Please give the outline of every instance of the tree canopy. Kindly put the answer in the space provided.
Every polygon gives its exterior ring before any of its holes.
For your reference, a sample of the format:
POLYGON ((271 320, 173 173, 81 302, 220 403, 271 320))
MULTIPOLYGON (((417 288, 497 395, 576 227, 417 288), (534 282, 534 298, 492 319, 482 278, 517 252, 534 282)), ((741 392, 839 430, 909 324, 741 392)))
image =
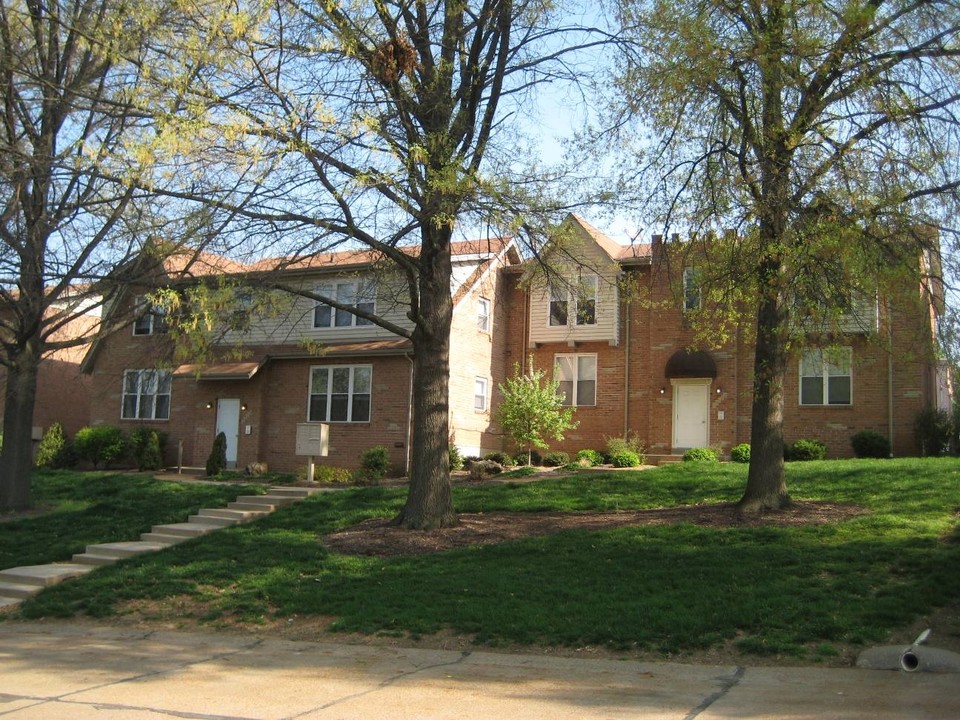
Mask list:
POLYGON ((779 507, 790 500, 783 476, 783 379, 791 349, 796 347, 795 308, 824 308, 827 315, 842 307, 853 290, 891 286, 932 288, 943 241, 954 251, 950 223, 958 208, 958 131, 960 6, 952 0, 806 0, 799 2, 621 0, 619 10, 633 50, 624 56, 618 77, 621 129, 636 154, 626 179, 641 200, 640 209, 686 237, 713 237, 735 229, 727 261, 702 280, 745 293, 756 312, 756 348, 749 479, 741 508, 779 507))
MULTIPOLYGON (((184 93, 185 102, 163 120, 170 133, 186 139, 178 151, 203 170, 202 181, 163 186, 163 194, 202 203, 246 221, 245 232, 260 245, 283 250, 285 264, 307 255, 364 245, 402 276, 404 304, 413 329, 403 329, 372 312, 363 317, 409 339, 413 347, 413 447, 409 500, 399 519, 407 527, 436 527, 455 523, 447 468, 449 335, 452 314, 450 245, 456 229, 476 223, 509 232, 508 212, 536 196, 513 182, 526 169, 519 164, 517 135, 505 121, 538 83, 574 75, 567 59, 593 41, 589 32, 561 24, 557 5, 530 0, 419 0, 324 2, 303 1, 242 6, 206 25, 213 46, 221 46, 218 72, 193 76, 184 93)), ((347 312, 352 307, 315 291, 289 285, 288 289, 347 312)))
POLYGON ((0 509, 28 507, 30 503, 31 434, 38 364, 49 353, 86 344, 100 328, 100 312, 121 288, 152 273, 159 256, 154 252, 151 262, 142 262, 144 247, 172 249, 173 245, 147 242, 166 230, 162 205, 131 183, 116 182, 116 176, 138 174, 139 160, 130 148, 153 133, 149 115, 142 110, 151 104, 143 82, 145 68, 158 58, 176 13, 173 5, 109 0, 13 0, 0 6, 0 273, 0 363, 6 372, 3 449, 0 455, 0 509))

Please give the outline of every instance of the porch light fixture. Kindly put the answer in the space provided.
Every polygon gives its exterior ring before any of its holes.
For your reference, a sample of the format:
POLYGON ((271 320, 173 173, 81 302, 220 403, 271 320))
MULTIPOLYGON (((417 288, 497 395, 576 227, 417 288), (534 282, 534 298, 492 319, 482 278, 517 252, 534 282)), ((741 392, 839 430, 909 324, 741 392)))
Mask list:
POLYGON ((661 386, 659 390, 660 395, 664 395, 666 391, 665 388, 666 387, 661 386))
POLYGON ((246 411, 248 408, 247 404, 245 403, 243 403, 240 408, 242 411, 246 411))
POLYGON ((721 387, 717 387, 716 390, 716 394, 718 395, 722 394, 722 389, 721 387))
POLYGON ((213 408, 213 403, 211 402, 207 402, 205 407, 208 409, 208 410, 213 408))

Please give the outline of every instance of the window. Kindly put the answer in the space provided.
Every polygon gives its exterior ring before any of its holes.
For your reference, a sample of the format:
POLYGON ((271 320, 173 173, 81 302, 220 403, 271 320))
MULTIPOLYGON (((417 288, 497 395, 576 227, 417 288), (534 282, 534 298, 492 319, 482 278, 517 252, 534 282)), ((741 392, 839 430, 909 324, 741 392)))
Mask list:
POLYGON ((485 332, 489 332, 490 326, 490 300, 483 298, 479 298, 477 306, 477 326, 480 331, 485 332))
POLYGON ((587 276, 581 278, 580 286, 577 289, 577 304, 576 325, 592 325, 596 324, 596 310, 597 276, 587 276))
POLYGON ((136 301, 136 318, 134 322, 133 331, 133 335, 149 335, 167 332, 166 312, 161 307, 153 305, 145 296, 139 296, 136 301))
POLYGON ((683 269, 683 306, 684 312, 691 312, 701 309, 702 298, 701 297, 700 276, 696 269, 691 267, 688 267, 683 269))
POLYGON ((480 377, 475 378, 474 405, 476 411, 481 412, 486 411, 487 407, 487 379, 480 377))
POLYGON ((128 370, 124 372, 121 419, 144 419, 169 420, 172 376, 170 371, 162 370, 128 370))
POLYGON ((308 420, 323 422, 370 422, 372 374, 372 366, 330 366, 311 368, 309 395, 308 420))
POLYGON ((566 326, 568 315, 568 294, 565 288, 559 288, 551 285, 550 290, 549 326, 566 326))
POLYGON ((824 350, 811 350, 804 352, 800 364, 800 405, 852 405, 852 348, 843 347, 824 350))
POLYGON ((574 321, 576 325, 596 325, 597 296, 598 280, 596 275, 588 275, 580 278, 578 285, 569 289, 565 287, 550 286, 550 304, 548 321, 550 326, 566 326, 570 323, 569 308, 572 303, 575 310, 574 321))
POLYGON ((555 377, 559 382, 559 389, 565 406, 592 406, 596 405, 597 356, 593 354, 564 354, 555 356, 555 377))
MULTIPOLYGON (((338 302, 371 313, 375 312, 376 287, 371 283, 358 281, 328 282, 316 287, 317 294, 333 298, 338 302)), ((346 310, 335 309, 328 305, 318 302, 314 310, 314 328, 369 326, 373 324, 370 320, 358 316, 346 310)))

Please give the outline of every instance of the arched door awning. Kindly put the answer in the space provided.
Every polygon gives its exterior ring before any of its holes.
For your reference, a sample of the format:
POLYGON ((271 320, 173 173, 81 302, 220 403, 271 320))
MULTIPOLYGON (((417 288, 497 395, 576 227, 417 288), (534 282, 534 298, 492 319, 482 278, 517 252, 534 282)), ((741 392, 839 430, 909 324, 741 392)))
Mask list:
POLYGON ((716 365, 710 353, 703 351, 697 351, 679 350, 670 357, 666 364, 665 375, 666 379, 683 378, 716 378, 717 374, 716 365))

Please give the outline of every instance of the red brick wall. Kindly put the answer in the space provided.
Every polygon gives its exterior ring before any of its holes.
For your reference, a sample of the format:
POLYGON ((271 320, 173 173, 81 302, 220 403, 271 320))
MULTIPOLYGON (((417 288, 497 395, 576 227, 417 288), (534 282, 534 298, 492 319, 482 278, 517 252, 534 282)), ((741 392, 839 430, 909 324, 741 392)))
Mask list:
MULTIPOLYGON (((685 348, 708 350, 716 363, 717 375, 710 386, 710 445, 726 453, 736 444, 749 442, 754 358, 753 327, 735 328, 725 345, 714 347, 697 342, 693 330, 687 326, 666 266, 659 273, 648 267, 627 270, 641 290, 631 303, 621 303, 621 346, 613 348, 605 343, 582 343, 570 348, 566 343, 543 344, 535 348, 528 347, 526 331, 528 299, 511 277, 506 358, 510 361, 532 355, 537 366, 550 368, 557 353, 596 353, 598 360, 598 406, 578 408, 576 416, 581 425, 551 447, 572 452, 585 448, 603 449, 609 436, 637 435, 652 455, 672 452, 673 390, 664 370, 672 353, 685 348), (624 401, 628 418, 624 422, 624 401)), ((853 404, 849 406, 799 406, 799 360, 791 361, 785 380, 784 430, 787 443, 803 438, 820 440, 826 444, 829 457, 851 457, 850 436, 861 430, 872 430, 888 436, 891 413, 894 419, 893 450, 898 456, 917 452, 912 429, 915 413, 931 403, 937 388, 929 324, 919 297, 909 294, 893 303, 892 317, 881 311, 879 332, 875 338, 861 335, 837 342, 853 347, 853 404), (889 403, 889 383, 892 371, 893 407, 889 403)))

